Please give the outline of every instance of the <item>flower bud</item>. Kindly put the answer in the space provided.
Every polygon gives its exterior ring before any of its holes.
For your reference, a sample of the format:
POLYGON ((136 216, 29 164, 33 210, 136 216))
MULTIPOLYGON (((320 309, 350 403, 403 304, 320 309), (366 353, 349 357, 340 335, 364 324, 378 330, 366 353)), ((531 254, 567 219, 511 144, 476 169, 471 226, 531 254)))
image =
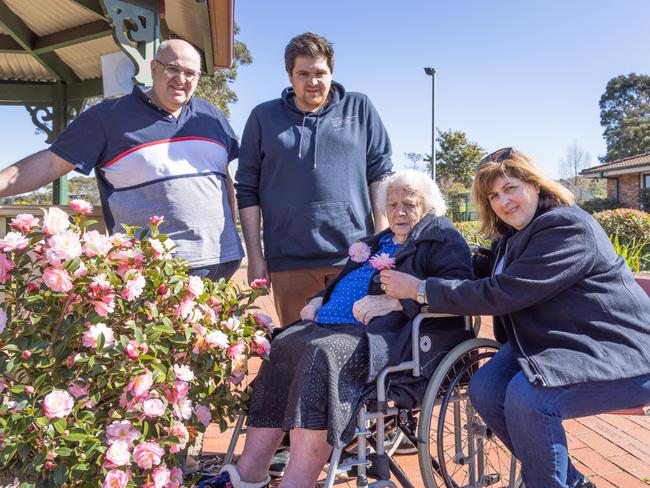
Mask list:
POLYGON ((22 353, 22 358, 25 359, 29 359, 31 357, 32 353, 32 352, 28 350, 24 350, 22 353))
POLYGON ((45 462, 45 469, 46 469, 50 470, 54 468, 54 466, 55 466, 53 462, 48 460, 48 461, 45 462))

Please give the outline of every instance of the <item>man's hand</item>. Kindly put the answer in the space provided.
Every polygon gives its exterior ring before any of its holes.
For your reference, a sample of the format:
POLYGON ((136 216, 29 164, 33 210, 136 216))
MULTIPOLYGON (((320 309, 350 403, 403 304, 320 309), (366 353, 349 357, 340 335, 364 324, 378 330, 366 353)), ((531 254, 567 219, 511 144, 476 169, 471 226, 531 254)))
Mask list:
POLYGON ((374 318, 387 315, 391 312, 402 310, 402 306, 399 300, 390 297, 386 295, 367 295, 354 303, 352 311, 355 318, 366 325, 374 318))
POLYGON ((318 309, 322 306, 323 298, 321 297, 314 298, 302 308, 300 312, 300 316, 302 320, 314 320, 318 309))
POLYGON ((380 275, 381 287, 384 292, 391 297, 398 299, 415 299, 417 295, 419 285, 421 280, 418 278, 409 274, 392 270, 381 270, 380 275))
POLYGON ((266 279, 271 284, 270 276, 268 272, 266 263, 262 255, 256 257, 249 257, 248 262, 247 276, 249 284, 258 279, 266 279))

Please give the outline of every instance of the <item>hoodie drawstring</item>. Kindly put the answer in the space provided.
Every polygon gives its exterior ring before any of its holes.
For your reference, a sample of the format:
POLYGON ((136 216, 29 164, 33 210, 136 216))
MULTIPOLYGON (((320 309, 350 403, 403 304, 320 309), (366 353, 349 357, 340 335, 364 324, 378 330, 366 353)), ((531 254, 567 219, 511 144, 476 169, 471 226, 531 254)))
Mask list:
POLYGON ((302 126, 301 128, 300 135, 299 148, 298 157, 301 158, 302 156, 302 152, 303 136, 305 127, 306 115, 307 114, 303 114, 302 126))
POLYGON ((319 124, 320 116, 316 116, 316 125, 314 137, 314 152, 313 169, 316 169, 317 164, 318 146, 318 136, 319 124))
MULTIPOLYGON (((317 115, 315 129, 313 138, 314 144, 314 154, 313 169, 316 169, 317 164, 318 144, 318 134, 320 117, 317 115)), ((300 133, 299 148, 298 157, 302 159, 302 150, 304 134, 306 120, 307 118, 307 114, 303 114, 303 118, 300 133)))

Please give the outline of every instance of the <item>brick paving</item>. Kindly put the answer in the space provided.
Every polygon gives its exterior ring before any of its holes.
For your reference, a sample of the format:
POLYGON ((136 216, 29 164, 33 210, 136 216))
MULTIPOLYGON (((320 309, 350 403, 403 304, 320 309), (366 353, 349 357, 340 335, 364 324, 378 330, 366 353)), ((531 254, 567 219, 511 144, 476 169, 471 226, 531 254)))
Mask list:
MULTIPOLYGON (((650 488, 650 417, 609 415, 600 415, 569 420, 565 422, 570 453, 578 469, 590 477, 598 488, 650 488)), ((206 434, 203 449, 204 454, 224 453, 231 435, 230 430, 220 434, 217 424, 212 424, 206 434)), ((417 462, 417 454, 395 457, 415 486, 423 486, 417 462)), ((265 312, 277 320, 271 295, 258 300, 257 305, 265 312)), ((491 331, 489 319, 484 321, 481 336, 491 336, 491 331)), ((245 268, 236 273, 234 278, 236 282, 246 281, 245 268)), ((337 486, 352 488, 356 485, 354 481, 338 481, 337 486)), ((258 364, 254 362, 251 366, 251 374, 255 374, 258 364)), ((239 439, 238 453, 243 446, 243 440, 239 439)))

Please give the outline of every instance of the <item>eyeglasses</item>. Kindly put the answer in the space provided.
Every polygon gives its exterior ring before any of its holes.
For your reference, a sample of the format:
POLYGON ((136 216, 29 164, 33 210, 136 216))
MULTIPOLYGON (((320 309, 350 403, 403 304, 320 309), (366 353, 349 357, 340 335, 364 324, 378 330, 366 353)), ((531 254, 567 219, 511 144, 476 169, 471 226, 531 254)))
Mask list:
POLYGON ((511 147, 508 147, 497 150, 485 157, 479 162, 478 166, 479 168, 485 164, 492 162, 498 163, 506 160, 511 159, 514 153, 515 149, 511 147))
POLYGON ((163 63, 159 60, 154 58, 154 62, 155 61, 162 66, 166 74, 171 77, 175 78, 183 76, 184 79, 189 82, 193 82, 199 78, 201 73, 193 70, 182 69, 182 68, 176 65, 163 63))

